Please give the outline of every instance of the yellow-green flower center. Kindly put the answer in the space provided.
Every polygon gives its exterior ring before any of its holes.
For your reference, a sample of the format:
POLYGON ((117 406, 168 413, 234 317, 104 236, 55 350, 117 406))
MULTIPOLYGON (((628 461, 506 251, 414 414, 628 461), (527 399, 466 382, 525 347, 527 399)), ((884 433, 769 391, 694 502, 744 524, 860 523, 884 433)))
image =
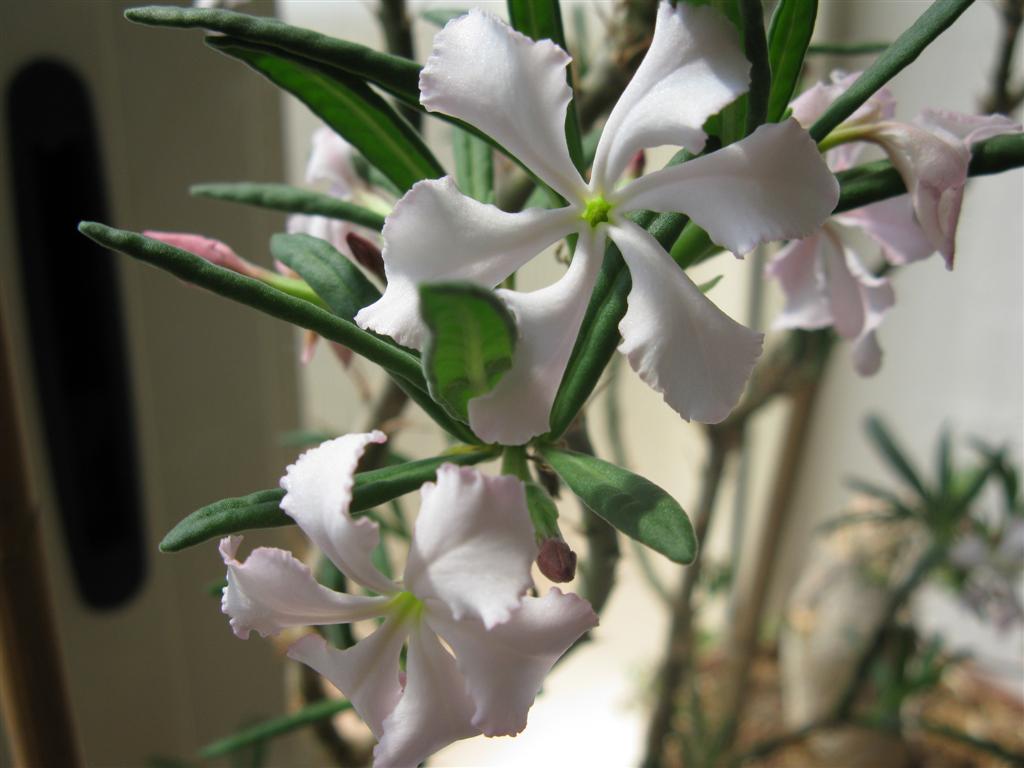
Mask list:
POLYGON ((424 609, 424 603, 409 591, 403 591, 392 597, 388 604, 389 611, 395 616, 402 620, 409 619, 418 620, 422 614, 424 609))
POLYGON ((592 228, 609 220, 609 214, 613 206, 602 197, 598 196, 588 200, 585 205, 581 218, 589 224, 592 228))

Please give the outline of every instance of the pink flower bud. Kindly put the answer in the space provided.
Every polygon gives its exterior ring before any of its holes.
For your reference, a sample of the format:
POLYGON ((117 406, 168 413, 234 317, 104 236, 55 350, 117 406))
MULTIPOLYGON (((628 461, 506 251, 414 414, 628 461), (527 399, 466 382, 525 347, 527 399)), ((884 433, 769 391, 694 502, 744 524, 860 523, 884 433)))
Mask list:
POLYGON ((256 279, 261 279, 264 270, 239 256, 227 245, 221 241, 194 234, 145 230, 142 235, 191 253, 213 264, 256 279))
POLYGON ((573 580, 576 573, 577 555, 562 538, 550 538, 543 541, 536 561, 540 571, 547 578, 556 583, 565 583, 573 580))
POLYGON ((350 249, 355 260, 362 266, 385 282, 386 278, 381 250, 376 244, 355 232, 349 232, 346 236, 346 242, 350 249))

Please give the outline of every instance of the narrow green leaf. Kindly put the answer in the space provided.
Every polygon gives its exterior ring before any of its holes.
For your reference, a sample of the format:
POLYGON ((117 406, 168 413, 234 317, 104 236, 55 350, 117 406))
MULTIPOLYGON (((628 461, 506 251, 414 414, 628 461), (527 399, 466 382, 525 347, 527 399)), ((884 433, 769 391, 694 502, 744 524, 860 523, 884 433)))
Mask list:
POLYGON ((798 85, 804 60, 814 29, 819 0, 781 0, 772 18, 768 37, 769 59, 772 76, 767 108, 767 122, 777 122, 781 120, 798 85))
POLYGON ((466 9, 440 8, 422 11, 419 16, 429 23, 439 28, 443 27, 450 21, 467 13, 466 9))
POLYGON ((326 194, 275 183, 238 182, 234 183, 209 183, 192 185, 189 191, 194 196, 244 204, 292 213, 324 216, 329 218, 348 221, 380 232, 384 224, 384 216, 379 213, 326 194))
POLYGON ((936 473, 940 495, 944 496, 948 494, 951 488, 954 475, 952 437, 950 429, 946 426, 941 429, 936 450, 936 473))
POLYGON ((79 225, 80 232, 101 245, 162 269, 181 279, 295 325, 312 330, 330 340, 338 342, 410 382, 425 387, 418 358, 404 349, 366 332, 354 325, 309 302, 289 296, 256 280, 216 266, 192 254, 132 232, 117 229, 95 222, 84 222, 79 225))
POLYGON ((745 134, 750 134, 757 127, 766 121, 771 85, 772 72, 764 26, 764 11, 760 0, 740 0, 739 4, 742 23, 745 54, 751 65, 751 78, 750 87, 746 96, 745 134))
POLYGON ((929 500, 931 495, 914 466, 880 419, 874 415, 867 419, 866 428, 869 437, 884 460, 904 481, 916 491, 923 500, 929 500))
POLYGON ((244 748, 270 740, 284 734, 309 725, 352 708, 351 702, 340 699, 325 699, 307 706, 295 713, 263 722, 240 731, 203 747, 200 752, 200 756, 206 759, 212 759, 233 753, 244 748))
POLYGON ((542 452, 544 457, 574 493, 594 512, 618 530, 679 563, 691 563, 696 556, 697 544, 691 524, 683 509, 667 492, 644 478, 619 467, 588 455, 551 447, 543 447, 542 452))
POLYGON ((419 180, 444 176, 444 171, 418 134, 384 99, 355 77, 338 72, 331 76, 284 57, 272 49, 264 49, 250 44, 242 45, 227 37, 210 37, 206 42, 213 48, 242 61, 280 87, 295 96, 320 118, 353 145, 369 162, 380 170, 403 192, 419 180))
MULTIPOLYGON (((256 492, 243 497, 225 499, 203 507, 184 518, 168 532, 159 545, 162 552, 176 552, 214 538, 253 529, 290 525, 295 522, 278 507, 284 495, 284 489, 275 488, 256 492)), ((350 513, 357 515, 407 493, 417 490, 424 483, 434 479, 438 467, 445 463, 472 465, 496 457, 499 451, 489 447, 467 447, 460 450, 432 458, 387 467, 357 474, 355 478, 350 513)))
MULTIPOLYGON (((568 52, 561 15, 559 0, 507 0, 507 6, 512 27, 535 40, 550 40, 568 52)), ((567 108, 565 132, 570 156, 574 164, 581 173, 584 171, 581 132, 576 109, 575 100, 571 100, 567 108)), ((571 68, 567 68, 566 76, 569 87, 573 90, 572 73, 571 68)))
POLYGON ((809 130, 810 136, 819 142, 891 79, 916 59, 923 50, 945 30, 972 4, 974 0, 936 0, 895 42, 872 63, 850 87, 832 103, 828 109, 809 130))
POLYGON ((494 185, 493 150, 490 144, 473 134, 458 127, 453 127, 452 140, 455 163, 455 176, 458 187, 466 195, 484 203, 493 203, 495 198, 494 185))
POLYGON ((514 320, 502 301, 491 291, 472 283, 435 283, 420 286, 420 311, 429 332, 423 354, 423 368, 430 392, 453 416, 466 420, 469 400, 489 392, 511 366, 516 342, 516 328, 514 320))
POLYGON ((335 315, 351 321, 359 310, 380 298, 380 292, 351 261, 340 253, 328 242, 308 235, 277 233, 271 238, 271 252, 273 257, 292 269, 304 279, 335 315))
POLYGON ((891 46, 892 42, 868 42, 849 44, 831 43, 815 44, 809 45, 807 51, 807 55, 847 55, 851 56, 870 55, 881 53, 891 46))
POLYGON ((419 91, 418 82, 420 67, 415 61, 380 52, 368 47, 283 23, 277 20, 224 10, 165 6, 148 6, 126 10, 125 16, 129 21, 154 26, 182 28, 199 28, 214 31, 253 43, 269 46, 340 69, 377 85, 407 104, 419 108, 419 91))

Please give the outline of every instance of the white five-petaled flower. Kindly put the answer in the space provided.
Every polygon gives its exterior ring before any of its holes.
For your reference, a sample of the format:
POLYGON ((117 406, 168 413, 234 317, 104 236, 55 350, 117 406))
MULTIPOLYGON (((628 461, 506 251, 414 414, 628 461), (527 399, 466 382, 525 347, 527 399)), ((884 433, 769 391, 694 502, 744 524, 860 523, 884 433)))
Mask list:
MULTIPOLYGON (((786 295, 786 306, 774 324, 776 328, 816 329, 833 325, 838 335, 853 341, 854 368, 862 375, 873 375, 881 366, 882 352, 876 337, 876 330, 896 299, 889 279, 875 276, 854 251, 844 244, 843 228, 859 228, 880 246, 885 259, 892 265, 906 265, 940 252, 952 269, 956 232, 972 144, 999 134, 1021 130, 1019 125, 1002 115, 976 116, 937 110, 925 110, 913 124, 894 122, 895 99, 887 89, 879 90, 834 132, 846 141, 827 153, 828 164, 836 172, 852 167, 868 141, 883 147, 907 186, 909 193, 836 215, 812 236, 791 242, 777 254, 767 268, 767 275, 778 279, 786 295)), ((860 75, 835 72, 828 83, 818 83, 791 103, 793 118, 809 127, 860 75)))
POLYGON ((288 655, 321 673, 347 697, 378 739, 374 765, 410 768, 450 742, 482 733, 491 736, 516 734, 525 727, 529 709, 552 665, 578 637, 598 623, 587 601, 553 588, 542 598, 526 597, 536 545, 521 481, 510 476, 488 477, 473 469, 447 464, 439 467, 436 483, 425 484, 402 584, 384 576, 370 561, 379 539, 378 525, 367 518, 353 519, 349 513, 355 468, 367 444, 385 442, 383 432, 345 435, 304 453, 288 470, 280 485, 287 491, 281 506, 344 575, 378 595, 358 596, 335 592, 317 583, 308 568, 285 550, 256 548, 243 563, 235 558, 241 536, 226 537, 219 545, 229 574, 221 605, 237 635, 245 639, 253 629, 265 637, 289 627, 346 623, 376 617, 385 619, 373 633, 345 651, 327 645, 319 635, 309 634, 291 646, 288 655), (408 639, 405 684, 400 680, 400 651, 408 639))
POLYGON ((633 278, 619 346, 634 368, 684 418, 716 423, 735 405, 761 348, 761 336, 734 322, 703 295, 650 234, 624 216, 631 211, 684 212, 717 243, 741 255, 763 241, 804 236, 822 224, 838 200, 838 187, 809 136, 794 120, 761 127, 744 140, 709 155, 644 176, 618 189, 616 185, 637 149, 669 144, 700 153, 707 139, 701 125, 749 88, 749 69, 733 27, 713 9, 661 3, 650 50, 606 122, 588 184, 571 162, 563 130, 571 93, 564 74, 570 57, 550 40, 535 42, 478 9, 450 22, 435 38, 433 51, 420 76, 421 103, 428 110, 459 118, 492 137, 568 202, 564 208, 507 213, 462 195, 450 178, 419 182, 400 200, 384 227, 387 290, 380 300, 359 312, 357 323, 412 347, 421 347, 424 332, 418 313, 417 285, 435 280, 470 280, 492 288, 548 246, 571 234, 580 236, 567 274, 551 286, 529 293, 499 291, 517 320, 520 338, 512 367, 492 391, 469 402, 470 427, 484 440, 517 445, 549 430, 549 412, 577 335, 601 263, 606 237, 618 246, 633 278))

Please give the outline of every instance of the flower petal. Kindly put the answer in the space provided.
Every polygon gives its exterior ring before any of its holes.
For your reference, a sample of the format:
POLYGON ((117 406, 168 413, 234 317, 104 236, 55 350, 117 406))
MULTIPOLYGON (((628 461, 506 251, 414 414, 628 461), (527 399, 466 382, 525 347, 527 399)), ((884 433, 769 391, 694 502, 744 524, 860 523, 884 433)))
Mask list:
POLYGON ((856 370, 862 376, 874 375, 880 368, 882 360, 882 351, 877 341, 876 330, 880 326, 885 314, 895 304, 895 295, 892 285, 887 278, 875 276, 863 265, 852 250, 846 248, 845 255, 847 267, 858 283, 863 308, 864 318, 860 334, 855 340, 853 346, 853 357, 856 370))
POLYGON ((402 619, 391 616, 371 634, 348 649, 341 650, 328 645, 321 636, 314 634, 307 635, 292 645, 288 652, 289 657, 310 667, 327 679, 350 701, 356 711, 378 739, 382 738, 384 721, 394 710, 401 697, 399 657, 407 632, 402 619))
POLYGON ((566 67, 572 59, 551 40, 533 41, 493 16, 478 9, 450 21, 435 37, 432 52, 420 74, 421 104, 428 110, 459 118, 489 135, 563 197, 571 201, 582 195, 585 185, 569 156, 565 135, 566 112, 572 96, 566 80, 566 67))
POLYGON ((349 232, 354 231, 354 226, 348 222, 317 215, 293 214, 286 219, 286 231, 291 234, 306 234, 326 241, 342 254, 351 259, 351 253, 346 238, 349 232))
POLYGON ((805 237, 822 225, 838 202, 838 183, 823 161, 814 142, 794 119, 782 123, 762 125, 746 138, 716 152, 645 176, 631 183, 619 193, 623 210, 650 209, 661 212, 684 212, 708 232, 712 240, 739 255, 747 252, 761 242, 805 237))
POLYGON ((366 587, 382 594, 398 592, 397 586, 381 574, 372 563, 370 556, 379 539, 378 524, 367 518, 353 519, 349 513, 354 473, 367 444, 386 442, 386 435, 378 430, 367 434, 351 434, 327 441, 318 447, 307 451, 288 467, 279 485, 287 492, 280 505, 312 541, 345 575, 366 587))
POLYGON ((913 206, 909 195, 901 195, 836 215, 833 220, 843 225, 860 228, 880 246, 887 261, 895 265, 903 265, 926 258, 935 252, 935 247, 923 232, 914 215, 913 206))
POLYGON ((610 190, 636 152, 640 149, 665 145, 681 146, 695 154, 702 152, 707 137, 702 127, 706 120, 748 90, 750 65, 743 53, 737 31, 721 13, 709 7, 695 7, 681 2, 673 9, 666 1, 659 5, 653 38, 648 52, 608 118, 596 152, 591 187, 599 192, 610 190))
POLYGON ((543 598, 527 597, 507 622, 488 630, 475 620, 455 621, 431 613, 426 620, 453 649, 459 671, 463 674, 468 691, 475 704, 472 724, 488 736, 514 735, 526 728, 528 712, 541 688, 544 679, 554 664, 581 635, 598 624, 598 618, 587 601, 573 594, 565 594, 553 587, 543 598))
POLYGON ((221 539, 220 551, 227 568, 227 585, 223 590, 222 611, 229 616, 232 629, 239 638, 246 639, 253 629, 265 637, 289 627, 346 623, 382 615, 387 598, 354 596, 333 591, 321 585, 315 580, 308 567, 286 551, 275 548, 256 548, 243 563, 235 558, 242 536, 231 536, 221 539))
POLYGON ((628 357, 630 364, 646 383, 664 396, 665 401, 685 419, 715 424, 725 418, 738 400, 762 347, 762 336, 733 321, 707 298, 649 234, 630 221, 610 229, 610 235, 619 247, 630 271, 632 282, 627 312, 618 326, 623 338, 618 350, 628 357))
POLYGON ((305 178, 307 182, 313 184, 323 181, 329 182, 332 195, 345 197, 351 194, 353 190, 365 185, 351 162, 356 150, 343 138, 326 126, 321 126, 312 135, 312 150, 307 164, 305 178))
POLYGON ((550 429, 550 411, 578 333, 601 263, 601 253, 597 250, 604 237, 595 237, 593 229, 582 231, 569 270, 555 283, 545 288, 528 293, 504 290, 498 291, 517 320, 518 340, 512 367, 489 393, 471 400, 468 405, 469 421, 473 431, 485 441, 509 445, 520 445, 550 429))
POLYGON ((832 324, 832 314, 827 295, 826 280, 820 255, 823 237, 822 233, 818 232, 805 239, 792 241, 776 253, 766 267, 766 276, 777 279, 785 295, 785 306, 772 325, 777 329, 819 329, 832 324))
POLYGON ((442 646, 433 632, 421 624, 411 633, 407 661, 407 684, 398 704, 383 723, 383 733, 374 751, 374 768, 408 768, 418 765, 434 752, 457 740, 477 735, 479 731, 471 725, 474 707, 452 657, 442 646))
POLYGON ((410 549, 404 579, 406 587, 429 607, 438 600, 458 619, 468 616, 480 619, 488 628, 506 620, 519 603, 521 597, 532 585, 530 571, 537 549, 522 482, 511 476, 487 476, 472 468, 444 464, 437 470, 437 483, 426 483, 421 489, 422 503, 410 549))
POLYGON ((821 257, 826 277, 826 288, 833 317, 833 325, 838 335, 844 338, 851 339, 858 337, 864 327, 865 319, 865 308, 861 296, 860 285, 851 273, 843 246, 835 236, 827 236, 822 239, 821 257))
POLYGON ((569 232, 576 222, 577 214, 569 208, 552 210, 532 209, 517 213, 507 213, 463 195, 449 176, 441 179, 417 182, 398 203, 387 219, 383 232, 385 244, 383 255, 388 286, 382 298, 357 314, 356 322, 361 326, 390 336, 403 345, 418 348, 422 345, 423 325, 420 317, 417 286, 421 283, 448 280, 467 280, 492 288, 544 249, 569 232))
POLYGON ((945 132, 962 141, 965 146, 969 147, 973 144, 998 135, 1021 132, 1022 126, 1007 116, 999 114, 983 115, 975 115, 944 110, 925 109, 913 122, 934 133, 945 132))
MULTIPOLYGON (((848 73, 835 69, 827 82, 816 83, 791 102, 790 106, 792 115, 803 127, 808 128, 822 116, 831 104, 851 86, 860 76, 862 72, 848 73)), ((887 88, 881 88, 873 94, 849 117, 844 121, 843 125, 871 123, 890 119, 895 115, 896 99, 887 88)))
POLYGON ((915 215, 926 237, 946 260, 947 268, 952 269, 955 249, 955 236, 970 157, 968 149, 952 135, 942 132, 935 134, 919 126, 893 122, 885 122, 872 127, 870 138, 881 145, 900 174, 910 194, 915 215))

